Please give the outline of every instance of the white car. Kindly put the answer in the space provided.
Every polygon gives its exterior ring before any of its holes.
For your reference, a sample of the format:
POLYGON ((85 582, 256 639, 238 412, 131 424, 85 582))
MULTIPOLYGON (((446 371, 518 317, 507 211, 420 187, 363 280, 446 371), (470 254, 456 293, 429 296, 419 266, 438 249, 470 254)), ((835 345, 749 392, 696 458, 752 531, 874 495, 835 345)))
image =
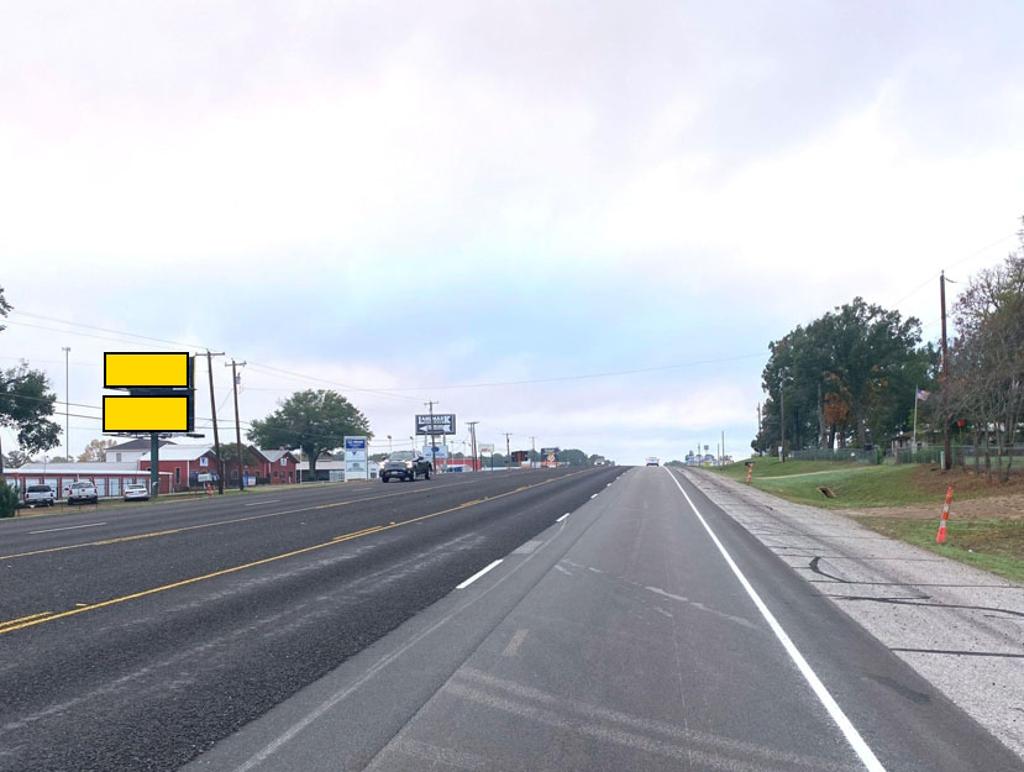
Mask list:
POLYGON ((148 501, 150 497, 148 489, 144 484, 129 484, 124 487, 123 497, 124 501, 148 501))
POLYGON ((77 481, 71 484, 67 498, 67 504, 84 503, 98 503, 98 492, 94 483, 87 481, 77 481))
POLYGON ((646 457, 646 466, 660 466, 660 461, 658 457, 646 457))

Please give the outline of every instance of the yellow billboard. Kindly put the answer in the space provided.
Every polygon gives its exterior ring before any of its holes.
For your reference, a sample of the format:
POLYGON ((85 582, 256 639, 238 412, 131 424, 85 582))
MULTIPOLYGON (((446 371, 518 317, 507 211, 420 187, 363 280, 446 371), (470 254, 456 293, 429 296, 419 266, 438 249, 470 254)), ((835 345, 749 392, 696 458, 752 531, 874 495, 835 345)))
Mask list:
POLYGON ((168 396, 103 396, 103 432, 191 432, 189 417, 190 409, 190 396, 184 395, 168 396))
POLYGON ((104 357, 104 388, 187 388, 191 386, 190 371, 190 358, 188 352, 105 352, 104 357))

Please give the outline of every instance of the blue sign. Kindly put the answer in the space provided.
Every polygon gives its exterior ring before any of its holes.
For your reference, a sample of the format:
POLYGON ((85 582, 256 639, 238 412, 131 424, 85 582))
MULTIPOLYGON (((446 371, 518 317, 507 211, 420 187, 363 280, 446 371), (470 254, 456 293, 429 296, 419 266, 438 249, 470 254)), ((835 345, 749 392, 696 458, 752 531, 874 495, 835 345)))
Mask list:
POLYGON ((345 450, 365 450, 367 447, 367 440, 364 438, 345 438, 344 445, 345 450))

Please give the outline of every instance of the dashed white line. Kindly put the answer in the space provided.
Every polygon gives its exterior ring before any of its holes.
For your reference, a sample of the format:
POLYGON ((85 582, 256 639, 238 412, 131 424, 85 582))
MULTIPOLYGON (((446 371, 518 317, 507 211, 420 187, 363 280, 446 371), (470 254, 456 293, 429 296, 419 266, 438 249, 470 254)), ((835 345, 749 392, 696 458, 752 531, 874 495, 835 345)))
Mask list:
POLYGON ((557 518, 555 522, 561 522, 568 518, 570 514, 569 512, 568 512, 557 518))
POLYGON ((269 500, 267 501, 261 501, 249 503, 244 505, 246 507, 256 506, 266 504, 277 503, 281 500, 269 500))
POLYGON ((840 730, 855 753, 869 772, 886 772, 884 767, 824 685, 730 555, 695 505, 674 474, 666 468, 668 473, 732 571, 812 690, 840 730))
POLYGON ((590 499, 591 498, 592 499, 596 498, 598 494, 594 493, 596 494, 591 495, 590 499))
POLYGON ((100 526, 108 524, 105 522, 99 522, 101 523, 96 523, 62 527, 38 530, 30 531, 29 534, 38 534, 52 532, 69 530, 100 526))
POLYGON ((460 584, 456 586, 456 589, 464 589, 503 562, 503 559, 496 560, 467 579, 460 584))

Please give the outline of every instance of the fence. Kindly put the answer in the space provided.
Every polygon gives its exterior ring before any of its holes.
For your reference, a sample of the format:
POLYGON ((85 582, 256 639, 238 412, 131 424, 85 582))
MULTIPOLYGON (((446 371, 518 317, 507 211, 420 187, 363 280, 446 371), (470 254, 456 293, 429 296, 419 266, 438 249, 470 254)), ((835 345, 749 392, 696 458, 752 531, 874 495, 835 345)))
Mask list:
POLYGON ((808 449, 791 451, 787 454, 789 459, 798 460, 814 460, 821 461, 854 462, 866 464, 881 464, 882 455, 881 451, 877 449, 866 450, 857 448, 844 448, 842 449, 808 449))

